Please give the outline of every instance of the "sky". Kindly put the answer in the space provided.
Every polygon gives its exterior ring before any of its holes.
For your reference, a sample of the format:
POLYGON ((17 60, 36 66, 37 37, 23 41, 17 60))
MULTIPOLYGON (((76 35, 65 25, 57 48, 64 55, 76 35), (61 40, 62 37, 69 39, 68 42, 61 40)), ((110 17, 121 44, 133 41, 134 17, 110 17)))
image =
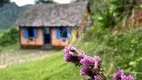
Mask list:
MULTIPOLYGON (((18 6, 23 6, 27 4, 34 4, 35 0, 11 0, 11 2, 15 2, 18 6)), ((70 0, 54 0, 55 2, 62 3, 68 3, 72 1, 70 0)))

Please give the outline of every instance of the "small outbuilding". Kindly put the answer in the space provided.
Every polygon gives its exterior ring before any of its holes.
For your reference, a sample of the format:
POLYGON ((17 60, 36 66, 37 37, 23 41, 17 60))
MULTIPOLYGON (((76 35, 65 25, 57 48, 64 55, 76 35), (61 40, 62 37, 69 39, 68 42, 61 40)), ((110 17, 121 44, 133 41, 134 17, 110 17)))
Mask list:
POLYGON ((17 26, 19 26, 20 32, 20 45, 23 46, 51 46, 63 47, 68 45, 73 41, 80 37, 83 32, 84 28, 88 27, 90 24, 88 20, 87 21, 88 11, 88 7, 87 9, 88 2, 84 1, 83 2, 79 2, 66 4, 36 4, 31 7, 23 16, 23 17, 19 19, 16 23, 17 26))

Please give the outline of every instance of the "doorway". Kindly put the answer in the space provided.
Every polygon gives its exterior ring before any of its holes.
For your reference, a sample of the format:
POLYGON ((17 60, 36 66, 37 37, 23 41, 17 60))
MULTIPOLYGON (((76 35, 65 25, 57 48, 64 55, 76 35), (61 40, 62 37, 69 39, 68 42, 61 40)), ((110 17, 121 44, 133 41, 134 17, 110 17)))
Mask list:
POLYGON ((51 44, 51 29, 48 27, 44 27, 43 30, 43 38, 44 44, 51 44))

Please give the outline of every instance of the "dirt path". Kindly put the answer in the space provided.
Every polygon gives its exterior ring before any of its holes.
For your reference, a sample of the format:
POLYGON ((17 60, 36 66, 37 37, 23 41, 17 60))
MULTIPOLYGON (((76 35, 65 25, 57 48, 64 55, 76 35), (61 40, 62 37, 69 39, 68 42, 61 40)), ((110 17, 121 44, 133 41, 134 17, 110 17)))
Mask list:
POLYGON ((37 50, 7 50, 9 51, 3 50, 5 51, 1 51, 0 54, 0 68, 3 68, 7 66, 16 64, 20 64, 31 61, 36 60, 42 59, 51 55, 55 53, 55 50, 47 50, 49 51, 45 50, 47 51, 37 50))

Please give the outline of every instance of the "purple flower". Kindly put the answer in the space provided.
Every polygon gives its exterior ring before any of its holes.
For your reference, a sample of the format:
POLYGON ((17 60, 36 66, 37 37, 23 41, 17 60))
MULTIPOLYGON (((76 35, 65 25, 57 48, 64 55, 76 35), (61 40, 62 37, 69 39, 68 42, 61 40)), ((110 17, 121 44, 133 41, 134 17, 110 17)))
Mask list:
POLYGON ((68 46, 64 48, 64 54, 68 54, 69 52, 69 47, 68 46))
POLYGON ((121 76, 121 80, 127 80, 127 76, 126 75, 122 75, 124 76, 121 76))
POLYGON ((98 76, 94 76, 94 78, 95 80, 99 80, 99 77, 98 76))
POLYGON ((127 78, 127 80, 134 80, 134 79, 130 74, 127 78))
POLYGON ((64 60, 69 61, 70 61, 71 57, 70 53, 69 55, 70 51, 70 50, 72 46, 70 45, 66 47, 65 46, 64 53, 64 60))
POLYGON ((102 59, 98 56, 94 56, 94 61, 97 62, 101 61, 102 59))
POLYGON ((113 75, 113 79, 116 80, 120 79, 121 80, 134 80, 134 78, 130 75, 128 76, 124 75, 124 71, 123 70, 119 70, 116 74, 113 75))
POLYGON ((134 78, 130 75, 128 76, 124 75, 124 71, 123 70, 119 70, 116 74, 113 75, 113 79, 116 80, 134 80, 134 78))
POLYGON ((84 57, 85 56, 84 52, 80 52, 78 55, 78 57, 84 57))
POLYGON ((88 57, 84 57, 84 58, 80 60, 80 63, 85 66, 93 63, 93 60, 88 57))
POLYGON ((122 77, 121 75, 121 80, 133 80, 135 79, 131 76, 129 76, 123 75, 122 77))
POLYGON ((80 72, 80 76, 82 76, 86 74, 88 70, 88 69, 89 68, 85 67, 81 69, 80 72))
POLYGON ((70 61, 71 57, 71 55, 67 54, 64 55, 64 60, 69 61, 70 61))
POLYGON ((68 50, 73 46, 70 45, 68 47, 67 45, 64 49, 64 50, 68 50))
POLYGON ((118 70, 118 72, 117 73, 113 75, 113 78, 114 80, 118 80, 118 78, 122 78, 120 77, 124 75, 124 71, 122 70, 118 70))

